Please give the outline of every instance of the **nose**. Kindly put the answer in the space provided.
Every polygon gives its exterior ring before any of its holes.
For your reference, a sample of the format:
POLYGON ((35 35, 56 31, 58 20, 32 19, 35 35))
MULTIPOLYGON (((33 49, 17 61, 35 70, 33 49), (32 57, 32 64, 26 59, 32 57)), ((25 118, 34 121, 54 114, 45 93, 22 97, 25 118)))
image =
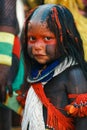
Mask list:
POLYGON ((40 40, 36 42, 33 47, 32 50, 35 54, 38 54, 45 50, 45 45, 42 40, 40 40))
POLYGON ((34 45, 35 48, 38 49, 42 48, 44 45, 43 41, 42 40, 38 40, 34 45))

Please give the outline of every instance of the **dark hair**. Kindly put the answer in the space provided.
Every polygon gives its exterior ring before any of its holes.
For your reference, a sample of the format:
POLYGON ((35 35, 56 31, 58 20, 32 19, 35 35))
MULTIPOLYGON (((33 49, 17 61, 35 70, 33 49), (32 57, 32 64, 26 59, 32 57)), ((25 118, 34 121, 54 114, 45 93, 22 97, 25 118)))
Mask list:
MULTIPOLYGON (((49 5, 46 7, 50 7, 50 8, 45 8, 43 14, 46 13, 46 9, 47 9, 47 14, 45 14, 46 18, 47 19, 45 19, 48 25, 48 27, 55 35, 57 39, 58 45, 57 43, 58 47, 59 48, 57 48, 60 53, 65 59, 65 57, 69 58, 67 57, 72 57, 74 61, 75 60, 78 63, 81 68, 83 72, 87 79, 87 65, 84 59, 84 53, 82 40, 80 35, 77 29, 73 16, 69 10, 65 7, 61 5, 50 4, 46 4, 49 5), (53 6, 51 8, 50 5, 51 5, 53 6)), ((25 50, 24 54, 27 59, 28 55, 26 49, 27 51, 27 35, 26 35, 27 33, 28 23, 31 18, 35 12, 37 13, 39 13, 35 11, 42 9, 42 8, 47 5, 43 5, 31 11, 27 20, 26 19, 25 30, 25 41, 26 41, 24 45, 25 46, 25 50)))

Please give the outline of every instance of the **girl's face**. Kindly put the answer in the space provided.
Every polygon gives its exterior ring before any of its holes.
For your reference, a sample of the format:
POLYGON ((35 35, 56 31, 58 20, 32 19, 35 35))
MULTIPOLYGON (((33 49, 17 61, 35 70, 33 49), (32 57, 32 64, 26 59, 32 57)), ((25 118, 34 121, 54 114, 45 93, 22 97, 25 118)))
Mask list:
POLYGON ((57 46, 57 41, 55 36, 54 33, 53 33, 47 28, 47 24, 44 22, 44 23, 32 21, 32 19, 28 25, 28 34, 27 32, 28 38, 28 53, 30 57, 35 59, 38 63, 43 64, 45 64, 50 61, 54 59, 55 59, 56 51, 57 47, 56 44, 57 46))

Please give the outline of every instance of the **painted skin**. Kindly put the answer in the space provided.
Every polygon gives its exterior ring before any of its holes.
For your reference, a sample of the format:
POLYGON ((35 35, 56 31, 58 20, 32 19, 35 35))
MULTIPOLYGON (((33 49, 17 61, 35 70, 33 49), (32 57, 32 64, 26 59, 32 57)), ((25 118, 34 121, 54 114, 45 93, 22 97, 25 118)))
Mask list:
POLYGON ((44 24, 40 22, 39 23, 32 21, 29 22, 31 23, 27 26, 29 27, 28 34, 28 53, 29 51, 31 52, 34 59, 39 63, 41 64, 45 64, 50 61, 55 57, 56 48, 57 44, 57 41, 55 36, 54 33, 49 30, 49 28, 47 28, 47 24, 46 23, 44 24), (51 52, 51 57, 50 55, 51 52), (51 50, 50 48, 51 46, 51 50), (31 51, 30 50, 31 48, 31 51))

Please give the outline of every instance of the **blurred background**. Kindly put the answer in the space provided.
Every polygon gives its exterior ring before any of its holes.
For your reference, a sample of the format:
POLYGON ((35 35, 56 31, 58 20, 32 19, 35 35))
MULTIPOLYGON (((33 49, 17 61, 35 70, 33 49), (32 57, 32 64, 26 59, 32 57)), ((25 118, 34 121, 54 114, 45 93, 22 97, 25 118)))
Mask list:
MULTIPOLYGON (((24 23, 25 20, 28 15, 29 10, 31 10, 31 9, 36 7, 37 6, 44 4, 52 3, 53 4, 61 4, 67 7, 72 13, 74 17, 75 21, 76 24, 81 36, 83 41, 83 45, 85 54, 85 58, 87 61, 87 0, 17 0, 16 5, 16 11, 19 24, 20 30, 19 37, 21 34, 21 33, 24 23)), ((21 130, 21 117, 16 113, 15 112, 8 109, 7 108, 3 108, 3 110, 5 109, 5 112, 6 110, 8 117, 7 115, 7 119, 3 120, 5 126, 5 120, 9 121, 8 122, 8 126, 9 126, 7 130, 21 130)), ((2 120, 1 116, 1 112, 0 115, 0 121, 2 120)), ((1 128, 0 130, 2 130, 1 128)), ((5 130, 4 128, 3 130, 5 130)))

